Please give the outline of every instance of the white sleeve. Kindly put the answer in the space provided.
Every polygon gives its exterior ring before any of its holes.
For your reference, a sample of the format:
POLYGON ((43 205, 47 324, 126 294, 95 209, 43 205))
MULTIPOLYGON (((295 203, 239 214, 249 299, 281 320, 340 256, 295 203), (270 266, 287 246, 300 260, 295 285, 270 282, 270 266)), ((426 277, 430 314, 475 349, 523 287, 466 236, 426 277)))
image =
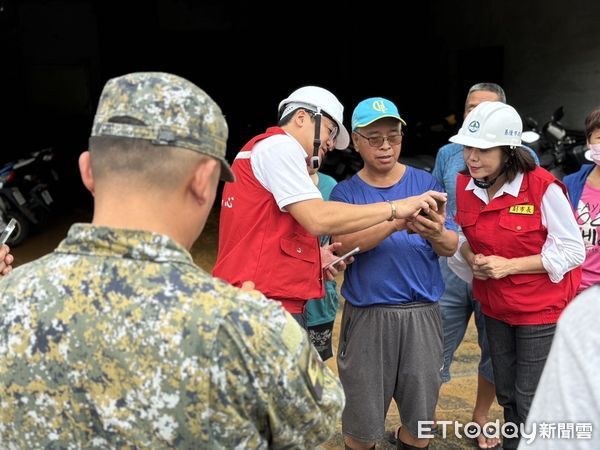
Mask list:
POLYGON ((528 443, 522 436, 518 450, 529 449, 560 450, 573 448, 590 450, 599 448, 598 428, 600 424, 600 391, 598 383, 598 367, 600 367, 600 358, 597 345, 600 340, 600 329, 597 325, 597 318, 600 313, 598 301, 600 294, 600 287, 596 286, 587 289, 581 294, 566 308, 558 322, 551 349, 542 374, 527 418, 526 429, 528 433, 536 426, 535 440, 528 443), (546 437, 540 437, 544 424, 552 424, 555 428, 555 433, 546 437), (569 423, 572 430, 568 439, 566 431, 561 437, 555 426, 569 423), (582 436, 591 434, 590 440, 582 436))
POLYGON ((272 193, 279 207, 283 211, 286 205, 309 199, 322 198, 322 195, 311 179, 306 166, 305 152, 299 144, 290 137, 285 135, 280 135, 271 137, 259 142, 252 151, 251 158, 251 167, 256 178, 268 191, 272 193))
POLYGON ((447 261, 448 263, 448 267, 460 278, 464 281, 468 283, 472 283, 473 278, 473 274, 471 268, 460 252, 461 247, 467 240, 461 230, 458 233, 459 238, 457 250, 452 257, 449 257, 447 261))
POLYGON ((541 206, 542 222, 549 232, 541 251, 542 263, 553 283, 557 283, 561 281, 566 273, 584 262, 586 254, 582 237, 570 204, 567 198, 559 186, 554 183, 547 188, 542 200, 541 206))

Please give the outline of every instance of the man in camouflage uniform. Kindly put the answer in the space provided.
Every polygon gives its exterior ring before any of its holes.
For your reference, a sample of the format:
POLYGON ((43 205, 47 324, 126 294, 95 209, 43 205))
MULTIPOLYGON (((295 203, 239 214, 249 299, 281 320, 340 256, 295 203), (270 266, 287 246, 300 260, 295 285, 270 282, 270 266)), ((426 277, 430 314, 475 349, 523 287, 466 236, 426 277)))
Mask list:
POLYGON ((83 182, 95 197, 93 224, 74 224, 55 252, 18 268, 0 282, 0 448, 32 449, 85 448, 204 448, 212 449, 281 448, 310 448, 331 437, 343 406, 343 394, 338 380, 322 364, 303 331, 278 303, 240 290, 215 279, 195 266, 188 250, 200 234, 214 200, 219 177, 232 182, 233 177, 225 158, 227 127, 221 111, 208 95, 187 80, 165 73, 135 73, 109 80, 103 91, 93 125, 89 152, 82 153, 79 163, 83 182))

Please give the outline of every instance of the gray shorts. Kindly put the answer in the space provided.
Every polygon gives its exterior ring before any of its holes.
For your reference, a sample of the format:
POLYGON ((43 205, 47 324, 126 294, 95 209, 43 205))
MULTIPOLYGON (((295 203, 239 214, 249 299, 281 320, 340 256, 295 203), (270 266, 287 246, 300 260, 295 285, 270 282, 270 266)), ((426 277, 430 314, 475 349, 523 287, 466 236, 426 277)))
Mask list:
POLYGON ((346 301, 344 305, 340 334, 340 340, 337 359, 340 377, 346 397, 346 403, 342 418, 343 433, 357 440, 365 442, 377 442, 385 436, 385 417, 393 397, 396 401, 403 426, 416 438, 418 431, 418 420, 433 420, 441 383, 441 372, 443 365, 443 345, 441 316, 438 303, 412 303, 407 305, 389 306, 355 307, 346 301))

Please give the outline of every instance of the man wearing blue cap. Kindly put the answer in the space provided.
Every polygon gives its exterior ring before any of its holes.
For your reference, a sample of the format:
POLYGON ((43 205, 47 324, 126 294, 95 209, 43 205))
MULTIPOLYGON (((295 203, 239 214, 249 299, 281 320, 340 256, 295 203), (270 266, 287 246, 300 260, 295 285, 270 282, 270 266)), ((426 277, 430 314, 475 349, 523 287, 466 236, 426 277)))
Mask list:
POLYGON ((309 175, 308 167, 316 169, 324 155, 335 148, 344 150, 350 142, 349 134, 343 124, 343 106, 331 92, 317 86, 303 86, 279 103, 279 124, 251 139, 237 154, 231 167, 237 182, 225 184, 219 223, 219 247, 217 260, 213 269, 213 275, 239 287, 246 281, 252 281, 257 289, 269 298, 278 302, 306 328, 305 306, 308 300, 324 297, 324 280, 333 278, 345 264, 341 263, 333 269, 325 266, 336 258, 330 245, 322 254, 317 236, 354 232, 388 220, 413 217, 422 210, 437 209, 437 201, 446 200, 445 192, 420 192, 418 196, 399 199, 391 197, 368 205, 360 206, 324 201, 321 193, 309 175))
MULTIPOLYGON (((347 402, 341 419, 346 447, 358 450, 373 448, 376 442, 384 437, 385 414, 393 397, 398 406, 403 425, 398 432, 398 449, 427 448, 429 442, 419 429, 419 421, 433 421, 441 381, 440 370, 443 365, 443 351, 441 317, 437 301, 445 289, 438 262, 438 256, 450 256, 455 252, 458 240, 456 232, 449 230, 445 215, 445 204, 441 203, 437 211, 415 217, 384 222, 359 232, 334 236, 334 240, 342 243, 342 252, 357 246, 362 250, 347 270, 341 292, 345 299, 338 353, 338 367, 347 402)), ((364 168, 350 179, 340 183, 333 190, 330 199, 352 204, 367 204, 418 195, 431 190, 442 191, 440 184, 427 172, 399 163, 404 121, 392 101, 378 97, 364 100, 355 108, 352 118, 352 142, 364 161, 364 168)))

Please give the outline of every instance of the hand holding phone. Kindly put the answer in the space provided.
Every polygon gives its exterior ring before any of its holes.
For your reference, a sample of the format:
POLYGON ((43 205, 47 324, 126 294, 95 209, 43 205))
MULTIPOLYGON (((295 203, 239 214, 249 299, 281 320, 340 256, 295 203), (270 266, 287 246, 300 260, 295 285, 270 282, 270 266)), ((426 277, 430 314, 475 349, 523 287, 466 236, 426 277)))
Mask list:
POLYGON ((16 226, 17 221, 13 218, 12 218, 2 232, 0 236, 0 245, 4 245, 14 230, 16 226))
MULTIPOLYGON (((436 198, 437 207, 437 211, 436 212, 440 213, 446 201, 437 200, 436 198)), ((421 209, 419 213, 419 215, 426 217, 428 217, 429 214, 422 209, 421 209)))
POLYGON ((323 267, 323 271, 327 269, 333 265, 335 265, 349 257, 360 252, 360 248, 359 247, 355 247, 355 248, 345 254, 330 262, 323 267))

